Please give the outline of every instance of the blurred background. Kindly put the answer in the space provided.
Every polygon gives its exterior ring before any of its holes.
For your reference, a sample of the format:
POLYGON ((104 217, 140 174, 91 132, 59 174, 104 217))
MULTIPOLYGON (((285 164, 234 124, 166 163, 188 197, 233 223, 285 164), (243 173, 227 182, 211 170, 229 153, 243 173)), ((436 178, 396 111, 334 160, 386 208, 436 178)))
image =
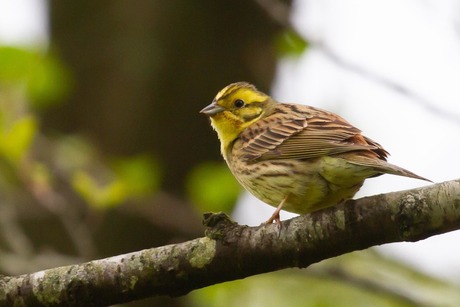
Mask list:
MULTIPOLYGON (((460 0, 395 1, 323 0, 288 1, 262 0, 241 1, 192 0, 148 1, 86 1, 2 0, 0 4, 0 274, 20 274, 202 237, 201 215, 208 211, 224 211, 232 214, 239 223, 257 225, 268 218, 273 210, 242 191, 225 166, 219 152, 219 143, 206 118, 198 113, 227 83, 247 80, 281 101, 304 103, 337 112, 385 147, 392 155, 390 161, 438 183, 459 177, 460 123, 460 0)), ((460 301, 459 232, 454 232, 415 243, 391 244, 330 259, 302 270, 285 270, 209 287, 178 298, 159 297, 131 303, 122 306, 367 306, 457 306, 460 301)), ((422 186, 423 182, 388 175, 369 180, 357 196, 369 195, 422 186)), ((293 216, 282 212, 282 219, 293 216)))

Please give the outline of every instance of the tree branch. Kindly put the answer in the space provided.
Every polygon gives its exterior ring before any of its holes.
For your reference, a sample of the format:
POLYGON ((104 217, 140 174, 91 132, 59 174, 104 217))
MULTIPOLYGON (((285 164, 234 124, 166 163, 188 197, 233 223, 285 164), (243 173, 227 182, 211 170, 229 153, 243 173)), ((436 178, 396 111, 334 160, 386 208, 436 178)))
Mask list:
POLYGON ((230 220, 223 214, 205 214, 206 236, 183 243, 154 248, 77 265, 67 266, 19 276, 0 278, 0 306, 13 306, 96 306, 114 304, 159 295, 180 296, 193 290, 214 284, 290 267, 306 267, 321 260, 380 244, 402 241, 415 241, 460 228, 460 179, 416 189, 367 197, 289 220, 283 221, 281 232, 276 225, 253 227, 239 225, 230 220))

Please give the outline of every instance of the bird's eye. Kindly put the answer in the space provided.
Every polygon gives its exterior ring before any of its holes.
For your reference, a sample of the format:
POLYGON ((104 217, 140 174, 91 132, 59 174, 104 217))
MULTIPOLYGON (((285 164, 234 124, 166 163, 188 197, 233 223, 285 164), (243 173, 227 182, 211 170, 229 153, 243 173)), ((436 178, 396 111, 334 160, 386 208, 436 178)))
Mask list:
POLYGON ((234 102, 234 106, 237 108, 241 108, 245 105, 244 101, 240 99, 236 99, 234 102))

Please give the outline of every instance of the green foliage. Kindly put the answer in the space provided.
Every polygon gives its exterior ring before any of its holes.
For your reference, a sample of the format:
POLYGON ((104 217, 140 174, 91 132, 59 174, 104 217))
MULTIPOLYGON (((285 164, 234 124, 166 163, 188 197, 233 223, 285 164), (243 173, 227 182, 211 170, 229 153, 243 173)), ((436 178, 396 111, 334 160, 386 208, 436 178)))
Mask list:
POLYGON ((91 205, 97 208, 106 208, 118 205, 130 199, 137 198, 153 194, 158 188, 160 179, 160 175, 158 164, 151 158, 147 156, 136 156, 134 157, 117 159, 113 164, 112 171, 106 172, 102 177, 99 169, 98 174, 91 174, 91 170, 85 170, 79 169, 74 172, 72 178, 72 185, 77 192, 91 205))
POLYGON ((296 32, 292 30, 287 29, 278 36, 276 40, 276 44, 277 50, 280 56, 299 56, 307 50, 308 46, 308 42, 296 32))
POLYGON ((140 197, 155 192, 159 185, 159 170, 157 162, 146 156, 138 156, 130 158, 116 159, 112 164, 101 162, 105 159, 100 156, 95 146, 89 143, 81 137, 73 136, 49 138, 42 138, 36 149, 46 151, 46 155, 50 156, 48 161, 38 161, 30 151, 39 134, 38 119, 32 107, 45 107, 60 101, 69 90, 71 83, 69 73, 53 54, 11 47, 0 47, 0 163, 0 173, 19 184, 26 182, 32 187, 39 187, 50 192, 53 188, 53 172, 57 170, 64 180, 89 204, 98 208, 115 206, 130 199, 140 197))
POLYGON ((159 188, 161 175, 161 170, 159 164, 152 156, 146 155, 139 155, 127 158, 120 158, 114 161, 113 168, 116 175, 126 191, 126 193, 132 197, 140 197, 151 194, 159 188))
POLYGON ((292 269, 256 276, 241 280, 216 285, 192 292, 190 296, 194 306, 200 307, 213 306, 229 307, 246 306, 254 306, 275 307, 280 306, 303 307, 369 306, 393 307, 402 306, 412 306, 400 302, 396 299, 385 298, 377 293, 358 288, 333 278, 323 278, 302 274, 301 271, 292 269))
POLYGON ((37 124, 35 118, 31 116, 25 116, 15 121, 10 125, 5 125, 7 124, 0 120, 0 155, 4 157, 8 162, 14 165, 18 165, 29 149, 37 130, 37 124))
POLYGON ((86 202, 94 207, 103 208, 115 206, 126 199, 126 195, 122 185, 119 181, 113 180, 107 183, 99 183, 87 171, 80 170, 75 173, 72 178, 72 184, 75 190, 84 198, 86 202))
POLYGON ((69 73, 55 56, 41 52, 28 50, 12 47, 0 47, 0 90, 6 86, 24 88, 26 99, 32 103, 35 107, 42 107, 59 102, 62 97, 68 92, 71 86, 71 78, 69 73))
POLYGON ((231 211, 241 190, 241 187, 224 163, 206 162, 195 167, 190 173, 186 182, 186 186, 189 198, 197 207, 200 212, 209 212, 207 211, 217 212, 222 211, 227 212, 231 211))
POLYGON ((224 307, 241 306, 300 306, 304 307, 315 306, 380 306, 384 307, 411 306, 457 306, 460 296, 457 285, 448 283, 426 275, 398 262, 384 257, 371 249, 344 255, 317 263, 306 269, 291 269, 255 276, 240 280, 219 284, 192 292, 189 296, 193 306, 220 306, 224 307))
POLYGON ((70 77, 63 65, 52 55, 38 51, 22 49, 14 47, 2 46, 0 50, 0 157, 11 166, 17 170, 21 169, 23 161, 31 147, 38 132, 38 123, 37 116, 30 109, 30 101, 35 106, 44 106, 57 101, 68 91, 70 83, 70 77))

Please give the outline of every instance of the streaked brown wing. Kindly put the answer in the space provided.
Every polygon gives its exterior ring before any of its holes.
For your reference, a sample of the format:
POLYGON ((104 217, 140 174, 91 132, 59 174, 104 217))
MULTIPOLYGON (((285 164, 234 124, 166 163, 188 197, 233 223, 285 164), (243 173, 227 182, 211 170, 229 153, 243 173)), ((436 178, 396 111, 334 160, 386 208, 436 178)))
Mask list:
POLYGON ((381 159, 386 159, 387 152, 377 143, 361 135, 361 131, 337 115, 318 109, 302 105, 280 104, 273 113, 245 130, 241 135, 242 158, 247 160, 292 159, 309 159, 322 156, 361 150, 372 152, 381 159))

